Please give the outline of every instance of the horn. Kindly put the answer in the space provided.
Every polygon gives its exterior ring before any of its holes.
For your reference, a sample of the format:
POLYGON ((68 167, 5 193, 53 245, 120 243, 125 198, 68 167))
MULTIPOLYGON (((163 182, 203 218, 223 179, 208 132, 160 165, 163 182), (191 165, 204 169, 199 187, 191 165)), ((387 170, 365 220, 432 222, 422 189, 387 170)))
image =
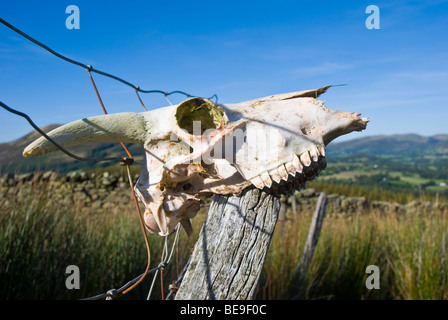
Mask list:
POLYGON ((245 102, 246 103, 258 102, 263 101, 278 101, 305 97, 316 98, 327 91, 332 85, 330 85, 317 89, 300 91, 296 92, 279 94, 269 96, 252 100, 245 102))
POLYGON ((273 100, 285 100, 303 97, 317 98, 318 97, 322 94, 326 92, 331 86, 332 85, 329 85, 318 89, 301 91, 297 92, 275 95, 273 100))
MULTIPOLYGON (((80 119, 61 126, 49 132, 47 135, 57 143, 63 147, 68 147, 83 144, 97 142, 126 142, 143 144, 147 139, 148 134, 145 128, 145 119, 142 113, 123 112, 123 113, 109 114, 80 119)), ((43 155, 58 150, 56 146, 44 137, 40 137, 24 149, 23 154, 26 157, 31 157, 43 155)))

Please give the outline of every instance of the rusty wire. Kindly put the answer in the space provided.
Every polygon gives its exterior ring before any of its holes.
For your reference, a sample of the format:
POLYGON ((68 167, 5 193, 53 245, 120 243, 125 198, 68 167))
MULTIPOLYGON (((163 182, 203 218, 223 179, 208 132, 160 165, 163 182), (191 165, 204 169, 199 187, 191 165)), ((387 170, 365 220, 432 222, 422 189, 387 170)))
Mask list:
POLYGON ((139 220, 144 238, 146 248, 147 252, 147 265, 144 273, 142 277, 141 277, 131 286, 123 291, 122 294, 123 295, 127 293, 133 289, 139 284, 141 283, 148 273, 150 269, 151 259, 150 249, 148 239, 146 232, 145 226, 135 192, 133 192, 134 187, 132 182, 132 178, 130 172, 130 165, 126 165, 127 171, 127 173, 133 199, 138 213, 139 220))
MULTIPOLYGON (((103 110, 104 114, 107 114, 107 110, 106 109, 99 93, 97 89, 97 87, 94 81, 90 71, 90 66, 88 66, 89 68, 87 69, 88 73, 89 76, 95 92, 103 110)), ((130 152, 123 142, 120 142, 120 143, 127 154, 132 160, 133 158, 130 152)))

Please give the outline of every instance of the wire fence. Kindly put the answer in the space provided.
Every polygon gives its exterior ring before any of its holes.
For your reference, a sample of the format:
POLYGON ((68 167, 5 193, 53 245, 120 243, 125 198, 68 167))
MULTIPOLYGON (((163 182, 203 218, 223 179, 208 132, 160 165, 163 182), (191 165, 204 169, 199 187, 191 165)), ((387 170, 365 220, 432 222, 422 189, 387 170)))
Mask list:
MULTIPOLYGON (((53 50, 44 44, 35 39, 12 25, 4 20, 5 19, 0 18, 0 22, 9 28, 27 39, 61 59, 78 66, 84 68, 90 72, 94 72, 107 77, 111 78, 135 89, 136 92, 147 93, 155 93, 162 94, 166 97, 175 94, 179 94, 184 95, 187 97, 197 97, 199 96, 192 95, 183 91, 177 90, 169 92, 160 90, 145 90, 134 84, 117 76, 95 69, 91 66, 75 60, 69 58, 53 50)), ((208 98, 206 98, 211 100, 214 98, 217 103, 219 97, 215 94, 208 98)))
MULTIPOLYGON (((51 138, 37 126, 27 114, 12 108, 0 100, 0 106, 9 112, 22 117, 26 119, 31 126, 50 142, 67 155, 79 161, 91 161, 95 162, 102 161, 117 161, 127 168, 128 178, 132 195, 135 203, 143 234, 147 251, 147 263, 146 270, 141 274, 118 289, 112 289, 102 294, 83 299, 84 300, 116 299, 130 291, 143 281, 148 274, 154 273, 154 277, 146 299, 150 298, 158 272, 163 270, 167 266, 170 261, 179 236, 179 227, 177 229, 170 254, 168 251, 168 237, 165 237, 165 246, 161 261, 157 267, 151 269, 150 248, 146 231, 137 198, 134 192, 134 188, 130 174, 130 167, 134 162, 134 158, 122 141, 121 144, 128 157, 120 158, 115 157, 107 158, 90 158, 80 157, 67 150, 51 138)), ((113 79, 134 89, 138 99, 144 110, 148 111, 139 94, 140 93, 150 93, 162 94, 170 104, 172 104, 168 97, 174 94, 181 94, 188 98, 197 96, 178 90, 169 92, 160 90, 145 90, 134 84, 115 75, 98 70, 91 66, 67 57, 53 50, 44 44, 0 18, 0 22, 7 27, 57 57, 76 66, 86 69, 97 97, 104 113, 107 114, 107 111, 102 100, 92 75, 94 73, 113 79)), ((215 94, 205 99, 214 100, 216 104, 219 98, 215 94)))

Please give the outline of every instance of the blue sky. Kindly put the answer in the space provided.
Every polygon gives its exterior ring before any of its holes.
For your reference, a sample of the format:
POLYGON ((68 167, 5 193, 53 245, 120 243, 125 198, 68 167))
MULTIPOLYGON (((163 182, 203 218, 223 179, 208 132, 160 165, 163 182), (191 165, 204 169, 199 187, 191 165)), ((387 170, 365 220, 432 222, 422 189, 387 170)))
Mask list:
MULTIPOLYGON (((448 1, 260 1, 94 1, 1 1, 0 17, 47 45, 54 50, 97 69, 117 75, 145 89, 180 90, 201 96, 217 94, 221 103, 242 101, 272 94, 316 88, 330 84, 348 84, 330 89, 322 98, 331 109, 359 112, 372 119, 366 131, 346 136, 352 138, 370 135, 402 133, 418 133, 424 135, 448 133, 448 1), (368 30, 365 25, 367 6, 374 4, 380 9, 380 29, 368 30), (65 10, 68 5, 77 5, 80 11, 80 29, 66 29, 65 22, 68 16, 65 10)), ((57 58, 0 24, 0 101, 27 114, 40 126, 56 123, 63 123, 103 113, 91 85, 87 71, 57 58)), ((93 75, 108 112, 143 111, 133 89, 99 75, 93 75)), ((26 120, 0 109, 0 142, 12 141, 32 131, 26 120)), ((169 105, 163 96, 155 94, 140 94, 149 109, 169 105)), ((184 96, 169 97, 175 103, 181 102, 184 96)))

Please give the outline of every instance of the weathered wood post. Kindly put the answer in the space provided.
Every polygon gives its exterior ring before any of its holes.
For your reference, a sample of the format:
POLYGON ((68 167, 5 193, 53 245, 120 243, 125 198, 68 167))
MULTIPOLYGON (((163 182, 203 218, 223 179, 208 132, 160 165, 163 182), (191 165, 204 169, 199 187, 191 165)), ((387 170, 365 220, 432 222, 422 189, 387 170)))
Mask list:
MULTIPOLYGON (((302 257, 296 269, 295 273, 291 282, 293 286, 299 286, 304 280, 308 271, 309 265, 316 249, 324 218, 328 201, 326 194, 323 192, 321 192, 318 199, 309 230, 302 257)), ((303 292, 300 292, 293 296, 293 299, 299 299, 303 292)), ((296 287, 291 289, 295 291, 296 287)))
POLYGON ((328 200, 326 194, 323 192, 321 192, 318 198, 315 210, 312 221, 310 227, 301 262, 301 267, 305 273, 307 269, 316 247, 322 226, 325 215, 328 200))
POLYGON ((297 207, 296 200, 297 202, 295 195, 292 195, 291 197, 290 195, 291 205, 292 214, 294 222, 296 222, 298 218, 297 217, 297 207))
POLYGON ((278 217, 278 213, 280 209, 280 198, 256 189, 248 189, 240 197, 230 196, 214 195, 207 217, 195 246, 179 288, 175 295, 175 299, 182 300, 211 300, 215 299, 224 300, 241 300, 253 298, 263 267, 265 259, 278 217))

